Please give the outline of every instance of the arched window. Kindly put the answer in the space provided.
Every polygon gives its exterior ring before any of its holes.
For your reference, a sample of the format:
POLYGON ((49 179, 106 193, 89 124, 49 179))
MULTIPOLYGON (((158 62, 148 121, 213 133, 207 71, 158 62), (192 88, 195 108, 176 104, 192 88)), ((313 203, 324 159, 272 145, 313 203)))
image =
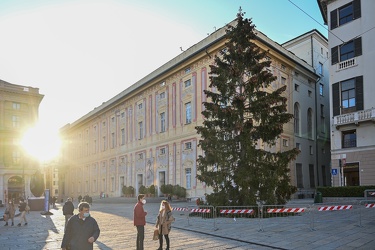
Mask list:
POLYGON ((308 111, 307 115, 307 119, 308 135, 308 139, 313 139, 313 113, 311 108, 309 108, 308 111))
POLYGON ((294 132, 296 135, 300 135, 300 114, 299 103, 296 102, 294 105, 294 132))

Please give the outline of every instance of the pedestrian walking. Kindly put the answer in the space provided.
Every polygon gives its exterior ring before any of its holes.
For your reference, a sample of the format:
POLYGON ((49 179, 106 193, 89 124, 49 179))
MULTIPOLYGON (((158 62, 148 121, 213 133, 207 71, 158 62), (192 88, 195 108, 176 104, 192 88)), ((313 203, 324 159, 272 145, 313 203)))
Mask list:
POLYGON ((8 204, 6 205, 6 209, 4 213, 4 218, 5 222, 6 222, 4 226, 8 226, 8 220, 11 219, 11 226, 14 226, 14 220, 16 208, 14 202, 14 200, 10 200, 8 204))
POLYGON ((74 206, 72 202, 70 197, 69 197, 63 206, 63 214, 65 217, 65 228, 67 224, 67 223, 71 216, 73 216, 74 212, 74 206))
POLYGON ((19 226, 21 226, 24 221, 24 226, 28 225, 28 223, 26 217, 26 213, 28 209, 25 207, 27 207, 27 203, 22 199, 20 199, 19 210, 21 214, 20 221, 18 225, 19 226))
POLYGON ((90 216, 90 204, 86 202, 82 202, 78 205, 79 213, 74 215, 68 220, 65 230, 61 246, 63 250, 67 249, 72 250, 93 250, 93 244, 98 238, 100 234, 100 230, 96 220, 90 216))
POLYGON ((163 200, 160 205, 159 213, 155 225, 159 232, 159 246, 158 250, 162 250, 163 248, 163 235, 164 237, 167 245, 166 250, 170 250, 170 244, 169 233, 171 229, 171 225, 174 220, 175 220, 172 214, 172 209, 169 202, 165 200, 163 200))
POLYGON ((143 250, 144 248, 144 228, 146 224, 146 222, 145 218, 147 214, 143 207, 146 202, 145 197, 144 199, 144 194, 139 194, 138 197, 138 201, 135 206, 134 209, 134 226, 136 226, 137 230, 136 250, 143 250))

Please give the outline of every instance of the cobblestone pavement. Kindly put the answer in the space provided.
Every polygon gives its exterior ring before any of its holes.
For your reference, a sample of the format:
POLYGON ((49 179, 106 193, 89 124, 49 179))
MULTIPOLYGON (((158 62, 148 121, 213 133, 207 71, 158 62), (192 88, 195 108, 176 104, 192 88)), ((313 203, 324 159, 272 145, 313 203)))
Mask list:
MULTIPOLYGON (((234 249, 238 250, 247 249, 347 249, 361 249, 365 250, 375 249, 375 209, 360 210, 353 210, 348 213, 338 211, 328 212, 324 214, 316 213, 311 213, 290 218, 276 218, 260 220, 256 219, 250 220, 216 219, 203 219, 199 217, 188 217, 186 212, 174 211, 175 221, 170 235, 171 243, 171 249, 179 249, 183 250, 190 249, 234 249)), ((64 218, 61 204, 57 204, 56 209, 49 209, 54 215, 43 215, 39 212, 33 210, 27 215, 28 225, 19 227, 15 226, 5 226, 2 220, 0 226, 0 249, 60 249, 64 226, 64 218)), ((109 199, 95 202, 91 208, 91 215, 97 220, 101 230, 100 236, 94 244, 94 249, 135 249, 136 229, 133 225, 132 217, 135 199, 125 202, 119 202, 109 199)), ((144 206, 148 213, 145 231, 145 250, 158 249, 158 241, 152 241, 152 234, 159 205, 159 201, 149 202, 144 206)), ((191 205, 193 203, 172 202, 172 206, 182 208, 191 205)), ((16 216, 15 225, 19 222, 20 218, 16 216)), ((4 213, 4 208, 0 208, 0 214, 4 213)), ((298 207, 306 204, 299 204, 298 207)))

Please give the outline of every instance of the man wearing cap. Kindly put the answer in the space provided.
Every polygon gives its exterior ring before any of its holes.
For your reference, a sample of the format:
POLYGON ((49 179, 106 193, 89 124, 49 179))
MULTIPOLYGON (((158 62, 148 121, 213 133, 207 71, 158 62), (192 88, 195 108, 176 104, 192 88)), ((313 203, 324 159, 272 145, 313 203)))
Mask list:
POLYGON ((63 214, 65 217, 65 228, 66 226, 68 221, 71 216, 73 216, 74 208, 74 206, 72 202, 70 196, 65 203, 63 207, 63 214))

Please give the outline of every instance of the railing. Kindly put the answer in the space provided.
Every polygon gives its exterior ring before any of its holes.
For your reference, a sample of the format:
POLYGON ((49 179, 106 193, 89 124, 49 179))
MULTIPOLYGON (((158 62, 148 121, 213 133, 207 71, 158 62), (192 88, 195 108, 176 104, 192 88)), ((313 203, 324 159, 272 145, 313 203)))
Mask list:
POLYGON ((356 58, 352 58, 341 62, 337 64, 337 71, 345 69, 357 65, 357 63, 355 59, 356 58))
POLYGON ((339 115, 334 117, 334 125, 337 126, 348 124, 356 123, 373 120, 375 119, 375 108, 370 108, 372 109, 363 110, 351 113, 339 115))

